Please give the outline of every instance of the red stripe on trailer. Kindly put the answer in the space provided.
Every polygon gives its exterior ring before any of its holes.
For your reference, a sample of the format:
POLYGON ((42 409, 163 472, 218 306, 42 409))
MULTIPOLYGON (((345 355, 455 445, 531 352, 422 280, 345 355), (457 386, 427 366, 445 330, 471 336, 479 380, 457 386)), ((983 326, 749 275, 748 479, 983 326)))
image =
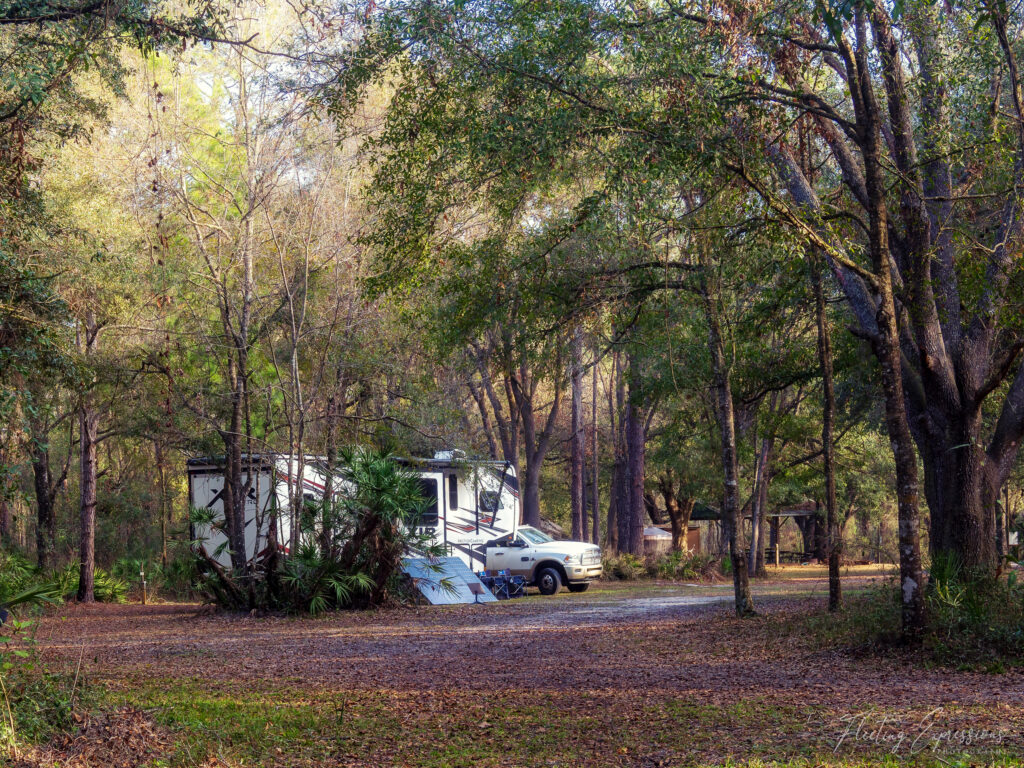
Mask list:
MULTIPOLYGON (((311 486, 313 488, 322 491, 326 491, 325 485, 318 484, 314 481, 307 479, 303 478, 301 482, 305 485, 311 486)), ((298 478, 289 474, 288 473, 287 478, 293 483, 300 482, 298 478)))

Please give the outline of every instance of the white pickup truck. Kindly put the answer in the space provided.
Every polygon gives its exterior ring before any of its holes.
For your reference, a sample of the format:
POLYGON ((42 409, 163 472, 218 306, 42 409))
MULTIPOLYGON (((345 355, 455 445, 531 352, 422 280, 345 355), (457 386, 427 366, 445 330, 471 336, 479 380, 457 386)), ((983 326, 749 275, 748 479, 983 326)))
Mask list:
POLYGON ((601 552, 597 546, 583 542, 569 541, 556 541, 538 529, 528 526, 519 526, 516 532, 485 543, 486 567, 489 572, 508 570, 514 575, 520 575, 525 578, 528 585, 537 587, 543 595, 555 594, 563 584, 572 592, 583 592, 588 588, 591 580, 600 577, 602 571, 601 552))

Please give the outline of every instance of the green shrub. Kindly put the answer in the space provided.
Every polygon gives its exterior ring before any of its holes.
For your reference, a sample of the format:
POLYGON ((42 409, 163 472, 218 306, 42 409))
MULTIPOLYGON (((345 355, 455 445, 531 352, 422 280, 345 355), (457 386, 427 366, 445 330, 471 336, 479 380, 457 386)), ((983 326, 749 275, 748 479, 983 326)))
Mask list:
POLYGON ((681 551, 672 551, 652 557, 643 558, 629 553, 603 558, 603 574, 606 579, 630 581, 648 577, 675 580, 698 580, 715 578, 717 559, 710 555, 695 552, 681 551))
POLYGON ((695 580, 710 579, 714 577, 717 562, 715 558, 707 554, 680 550, 668 552, 651 559, 648 564, 648 573, 659 578, 677 580, 695 580))
MULTIPOLYGON (((939 560, 933 562, 926 591, 926 625, 920 640, 920 657, 943 666, 962 666, 995 670, 1024 663, 1024 587, 1015 573, 1004 579, 990 575, 981 577, 964 574, 953 562, 939 560)), ((896 580, 887 581, 860 594, 848 597, 843 611, 837 614, 816 614, 796 623, 810 629, 816 636, 830 644, 863 649, 884 649, 900 642, 901 592, 896 580)))
POLYGON ((799 634, 808 631, 824 643, 858 650, 877 649, 890 646, 899 639, 901 616, 901 594, 895 580, 887 579, 884 583, 872 585, 859 593, 845 596, 843 610, 837 613, 818 612, 798 619, 794 628, 799 634))
POLYGON ((13 594, 22 590, 28 586, 34 578, 36 569, 24 556, 18 553, 0 550, 0 595, 13 594))
MULTIPOLYGON (((58 587, 52 580, 41 577, 37 569, 19 554, 0 551, 0 609, 5 611, 17 607, 31 607, 59 602, 61 597, 58 587)), ((4 614, 0 612, 0 624, 3 624, 4 614)))
POLYGON ((987 662, 997 657, 1006 657, 1011 660, 1024 661, 1024 587, 1015 571, 1004 580, 988 574, 978 575, 965 572, 954 559, 943 558, 933 561, 926 596, 930 628, 924 639, 926 647, 940 664, 974 664, 987 662))
MULTIPOLYGON (((100 568, 96 568, 94 575, 94 597, 97 602, 118 603, 126 602, 128 590, 128 583, 121 579, 100 568)), ((80 566, 76 563, 71 563, 54 573, 51 578, 57 584, 59 592, 66 600, 75 600, 78 591, 80 576, 80 566)))
POLYGON ((199 594, 197 587, 199 575, 196 558, 190 551, 178 551, 173 553, 166 566, 159 569, 153 579, 153 583, 159 583, 159 588, 173 598, 183 600, 194 598, 199 594))
POLYGON ((732 561, 727 552, 726 555, 721 559, 720 566, 721 575, 728 577, 732 576, 732 561))
POLYGON ((121 558, 113 563, 110 570, 110 577, 124 584, 127 590, 133 593, 141 589, 140 569, 144 569, 148 595, 162 593, 174 599, 185 600, 194 598, 200 594, 197 588, 199 576, 196 557, 188 548, 179 547, 172 553, 165 567, 157 560, 141 560, 133 558, 121 558))
POLYGON ((147 574, 147 579, 151 579, 149 564, 145 561, 128 557, 118 559, 112 564, 109 572, 112 577, 128 583, 139 581, 139 574, 140 568, 145 567, 147 574))
POLYGON ((635 580, 641 578, 647 574, 647 568, 645 563, 639 556, 625 553, 604 560, 604 573, 607 578, 621 580, 635 580))

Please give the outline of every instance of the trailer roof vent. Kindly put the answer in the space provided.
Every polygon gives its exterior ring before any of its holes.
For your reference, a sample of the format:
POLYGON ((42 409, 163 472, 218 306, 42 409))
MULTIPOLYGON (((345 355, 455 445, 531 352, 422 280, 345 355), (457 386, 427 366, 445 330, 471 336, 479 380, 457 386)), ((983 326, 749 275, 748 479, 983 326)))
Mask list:
POLYGON ((445 461, 452 461, 466 458, 466 452, 458 449, 452 449, 454 450, 438 451, 434 453, 434 460, 445 461))

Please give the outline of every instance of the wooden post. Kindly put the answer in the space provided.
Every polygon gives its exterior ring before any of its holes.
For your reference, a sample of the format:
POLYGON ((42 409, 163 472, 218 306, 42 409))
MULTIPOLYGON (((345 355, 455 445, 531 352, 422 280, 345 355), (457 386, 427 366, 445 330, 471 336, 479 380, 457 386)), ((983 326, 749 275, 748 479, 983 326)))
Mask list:
POLYGON ((775 568, 779 568, 780 564, 780 530, 782 519, 781 517, 769 517, 770 530, 770 545, 774 551, 775 568))

